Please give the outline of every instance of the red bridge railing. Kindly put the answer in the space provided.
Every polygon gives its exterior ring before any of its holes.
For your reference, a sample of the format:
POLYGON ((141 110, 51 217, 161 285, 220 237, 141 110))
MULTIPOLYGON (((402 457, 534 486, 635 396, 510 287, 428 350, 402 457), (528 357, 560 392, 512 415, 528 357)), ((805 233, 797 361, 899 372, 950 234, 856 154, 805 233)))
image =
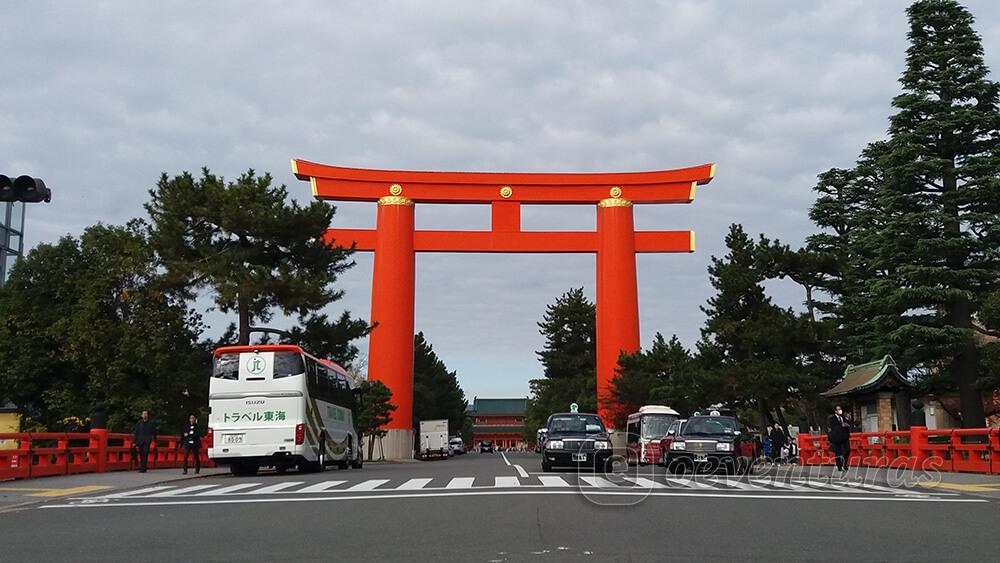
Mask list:
MULTIPOLYGON (((924 427, 914 427, 907 431, 857 433, 851 434, 851 454, 848 463, 853 466, 917 469, 934 469, 942 471, 993 474, 1000 474, 1000 430, 994 428, 930 430, 924 427)), ((799 465, 835 465, 835 459, 827 437, 799 434, 799 465)))
MULTIPOLYGON (((9 440, 16 442, 14 448, 0 449, 0 480, 19 479, 48 476, 128 470, 138 468, 138 456, 133 450, 132 434, 109 433, 105 430, 93 430, 88 433, 0 433, 0 441, 9 440)), ((150 469, 183 467, 183 452, 179 436, 159 436, 151 445, 147 464, 150 469)), ((202 467, 215 467, 207 455, 208 441, 203 437, 200 455, 202 467)))

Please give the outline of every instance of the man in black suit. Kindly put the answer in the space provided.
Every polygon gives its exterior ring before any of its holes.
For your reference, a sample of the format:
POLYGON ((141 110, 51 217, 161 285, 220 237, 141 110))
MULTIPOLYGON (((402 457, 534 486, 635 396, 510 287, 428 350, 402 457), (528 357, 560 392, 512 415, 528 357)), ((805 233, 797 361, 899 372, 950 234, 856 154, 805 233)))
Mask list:
POLYGON ((136 424, 134 432, 133 443, 138 450, 140 466, 139 471, 144 473, 147 469, 147 461, 151 443, 155 440, 156 434, 156 428, 155 423, 150 419, 148 410, 142 410, 140 419, 136 424))
POLYGON ((834 414, 829 417, 828 422, 829 430, 828 435, 828 439, 835 456, 838 471, 847 471, 848 467, 848 461, 850 454, 850 419, 844 414, 840 405, 836 405, 834 414))
POLYGON ((780 424, 775 422, 771 431, 771 440, 772 458, 775 463, 780 463, 782 456, 781 451, 785 444, 786 443, 785 436, 780 424))

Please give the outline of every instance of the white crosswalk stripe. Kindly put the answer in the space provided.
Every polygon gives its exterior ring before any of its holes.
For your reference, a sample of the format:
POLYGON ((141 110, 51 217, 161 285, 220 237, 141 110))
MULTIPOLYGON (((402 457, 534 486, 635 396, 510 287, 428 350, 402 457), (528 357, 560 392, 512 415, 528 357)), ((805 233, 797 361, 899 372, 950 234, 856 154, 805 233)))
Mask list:
POLYGON ((351 491, 366 491, 373 490, 389 481, 388 479, 376 479, 374 480, 369 480, 349 487, 344 490, 351 491))
POLYGON ((215 488, 219 485, 200 485, 165 491, 146 495, 148 497, 153 497, 157 498, 162 497, 178 496, 187 495, 199 491, 215 488))
POLYGON ((423 488, 433 480, 429 478, 417 478, 415 479, 411 479, 407 481, 398 487, 395 488, 398 490, 414 490, 423 488))
POLYGON ((255 491, 240 493, 238 494, 271 494, 283 492, 287 489, 304 484, 304 482, 290 481, 267 486, 255 491))
POLYGON ((512 476, 497 476, 495 479, 495 487, 499 488, 510 487, 520 487, 520 482, 518 477, 512 476))
POLYGON ((106 495, 102 498, 110 498, 129 497, 143 495, 176 488, 171 486, 156 486, 130 491, 106 495))
POLYGON ((564 480, 558 476, 539 476, 538 478, 544 487, 567 487, 572 486, 564 480))
POLYGON ((709 483, 717 484, 722 486, 744 490, 763 490, 762 486, 750 484, 736 479, 707 479, 709 483))
POLYGON ((630 477, 626 479, 632 482, 637 486, 647 488, 656 488, 654 489, 669 488, 666 484, 652 480, 647 478, 637 477, 630 477))
POLYGON ((474 482, 474 478, 468 477, 470 478, 454 478, 449 481, 445 488, 450 489, 460 489, 471 488, 474 482))
POLYGON ((319 493, 326 492, 330 489, 346 482, 342 480, 336 480, 332 481, 326 481, 315 484, 296 491, 296 493, 319 493))
POLYGON ((594 487, 605 488, 609 488, 618 487, 614 483, 608 480, 601 477, 591 476, 581 476, 580 480, 585 482, 590 485, 594 487))
POLYGON ((199 493, 195 496, 209 496, 230 494, 242 490, 257 487, 261 485, 261 483, 243 483, 239 484, 233 485, 219 489, 214 489, 199 493))

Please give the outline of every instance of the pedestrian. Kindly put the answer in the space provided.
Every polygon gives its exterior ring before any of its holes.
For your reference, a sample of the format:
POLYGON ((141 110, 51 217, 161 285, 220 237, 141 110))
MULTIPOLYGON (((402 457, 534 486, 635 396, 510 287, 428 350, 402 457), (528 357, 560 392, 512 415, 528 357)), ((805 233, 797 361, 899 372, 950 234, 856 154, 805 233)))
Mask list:
POLYGON ((785 436, 780 424, 776 422, 773 426, 771 433, 771 448, 774 461, 776 464, 781 460, 782 454, 782 449, 785 444, 785 436))
POLYGON ((841 405, 836 405, 834 414, 829 417, 828 422, 829 429, 828 436, 828 440, 833 451, 835 458, 838 471, 847 471, 850 454, 850 419, 844 414, 841 405))
POLYGON ((139 455, 139 472, 144 473, 147 471, 147 464, 150 447, 156 436, 156 428, 155 424, 150 418, 148 410, 142 410, 140 419, 135 426, 133 444, 137 448, 139 455))
POLYGON ((193 454, 195 465, 195 473, 200 474, 200 459, 201 441, 202 433, 198 425, 198 420, 196 414, 191 414, 189 417, 187 430, 183 433, 182 440, 184 449, 183 474, 187 474, 189 457, 193 454))
POLYGON ((768 435, 764 436, 763 442, 763 446, 764 458, 769 461, 773 460, 772 447, 772 439, 769 433, 768 435))

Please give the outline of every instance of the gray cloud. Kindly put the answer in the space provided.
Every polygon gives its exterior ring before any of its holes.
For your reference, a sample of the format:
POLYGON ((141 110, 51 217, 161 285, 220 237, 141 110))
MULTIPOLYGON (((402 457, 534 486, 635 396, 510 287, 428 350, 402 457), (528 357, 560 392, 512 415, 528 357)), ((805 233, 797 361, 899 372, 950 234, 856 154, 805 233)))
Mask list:
MULTIPOLYGON (((118 223, 137 215, 158 175, 208 167, 231 178, 249 167, 272 172, 300 201, 309 198, 308 186, 292 178, 287 161, 293 157, 349 166, 412 169, 527 171, 612 171, 666 169, 715 161, 719 174, 691 206, 637 207, 638 229, 697 229, 699 250, 693 255, 645 255, 638 258, 643 343, 659 331, 693 344, 704 317, 697 308, 712 294, 704 271, 711 255, 724 253, 723 237, 730 222, 798 244, 810 230, 807 214, 815 175, 832 166, 850 166, 865 143, 883 136, 906 46, 905 2, 829 2, 491 3, 441 2, 337 3, 315 2, 111 3, 16 3, 3 9, 6 33, 0 34, 5 85, 0 92, 0 170, 42 176, 55 189, 54 203, 28 210, 27 243, 50 242, 95 222, 118 223)), ((471 395, 523 395, 540 369, 533 352, 543 345, 535 325, 548 303, 571 286, 585 286, 593 296, 594 264, 592 256, 423 255, 419 256, 416 321, 471 395)), ((430 206, 417 209, 419 228, 488 228, 486 208, 430 206)), ((593 209, 525 208, 524 227, 532 229, 593 229, 593 209)), ((341 279, 348 295, 329 312, 347 309, 368 317, 372 257, 358 254, 358 266, 341 279)), ((998 7, 984 0, 969 2, 993 67, 1000 51, 998 7)), ((373 227, 376 210, 369 204, 341 204, 334 222, 339 227, 373 227)), ((769 286, 778 302, 795 306, 802 298, 795 287, 777 282, 769 286)), ((226 320, 214 313, 208 317, 217 332, 226 320)))

